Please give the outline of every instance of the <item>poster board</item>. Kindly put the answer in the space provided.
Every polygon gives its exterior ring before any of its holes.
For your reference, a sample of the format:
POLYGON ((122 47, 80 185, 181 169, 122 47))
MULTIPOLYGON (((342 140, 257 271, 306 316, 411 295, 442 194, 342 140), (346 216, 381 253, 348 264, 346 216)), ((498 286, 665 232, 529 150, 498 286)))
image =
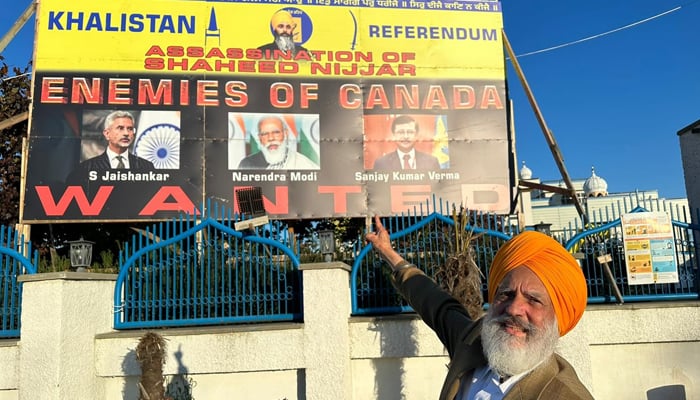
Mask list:
POLYGON ((508 213, 512 196, 512 153, 508 130, 500 3, 491 1, 327 0, 213 2, 168 0, 139 1, 41 0, 37 13, 33 100, 21 222, 164 220, 181 212, 196 213, 199 205, 211 199, 236 208, 236 189, 261 186, 267 213, 272 218, 323 218, 398 213, 422 204, 433 196, 475 210, 508 213), (107 117, 114 111, 128 112, 133 136, 128 145, 128 170, 115 170, 115 161, 107 152, 107 117), (409 170, 404 170, 397 148, 409 136, 413 144, 409 170), (392 130, 398 116, 409 117, 414 121, 392 130), (278 42, 294 45, 280 51, 278 42))
POLYGON ((671 218, 669 214, 664 212, 635 212, 622 215, 621 220, 628 280, 629 285, 672 283, 679 283, 678 269, 671 218))

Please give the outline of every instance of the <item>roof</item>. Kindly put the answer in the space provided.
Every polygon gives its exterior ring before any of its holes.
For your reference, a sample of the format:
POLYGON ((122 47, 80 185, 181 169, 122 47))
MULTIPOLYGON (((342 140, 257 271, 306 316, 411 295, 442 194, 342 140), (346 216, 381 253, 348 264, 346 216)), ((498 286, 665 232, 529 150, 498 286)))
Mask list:
POLYGON ((677 133, 678 136, 682 135, 688 132, 693 133, 700 133, 700 120, 698 120, 679 130, 677 133))

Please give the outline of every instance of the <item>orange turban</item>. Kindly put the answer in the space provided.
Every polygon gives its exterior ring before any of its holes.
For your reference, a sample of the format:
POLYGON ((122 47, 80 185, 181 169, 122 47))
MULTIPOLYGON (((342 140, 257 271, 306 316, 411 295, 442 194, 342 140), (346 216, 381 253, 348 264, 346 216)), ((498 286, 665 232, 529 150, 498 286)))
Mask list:
POLYGON ((558 242, 546 235, 536 231, 526 231, 517 235, 504 244, 498 251, 492 263, 488 281, 488 297, 491 304, 499 285, 507 273, 520 266, 525 266, 535 273, 543 283, 552 301, 558 324, 560 336, 564 336, 576 325, 582 316, 587 304, 587 286, 584 276, 578 263, 558 242))
POLYGON ((272 15, 271 21, 271 25, 273 29, 279 24, 283 23, 287 23, 293 26, 297 26, 295 25, 293 16, 289 12, 284 10, 281 10, 272 15))

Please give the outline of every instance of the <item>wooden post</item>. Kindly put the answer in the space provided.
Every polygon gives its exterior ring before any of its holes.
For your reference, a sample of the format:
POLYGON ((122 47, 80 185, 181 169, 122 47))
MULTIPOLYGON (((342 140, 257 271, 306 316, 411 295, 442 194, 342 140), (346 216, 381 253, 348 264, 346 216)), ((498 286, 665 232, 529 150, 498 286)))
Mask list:
POLYGON ((32 1, 31 3, 23 13, 17 20, 6 34, 0 40, 0 53, 2 53, 7 45, 8 45, 27 21, 34 13, 36 8, 36 2, 32 1))
POLYGON ((504 45, 513 66, 514 67, 529 100, 542 131, 548 143, 551 152, 569 192, 571 198, 579 215, 583 219, 584 225, 589 223, 588 218, 577 196, 571 180, 564 164, 564 161, 552 132, 548 127, 539 107, 523 73, 508 40, 504 30, 501 30, 502 34, 504 45))
POLYGON ((603 266, 603 270, 607 279, 611 285, 613 289, 613 293, 617 300, 619 305, 624 303, 624 301, 620 291, 616 284, 614 277, 608 263, 612 262, 612 258, 609 254, 605 254, 597 257, 597 261, 603 266))

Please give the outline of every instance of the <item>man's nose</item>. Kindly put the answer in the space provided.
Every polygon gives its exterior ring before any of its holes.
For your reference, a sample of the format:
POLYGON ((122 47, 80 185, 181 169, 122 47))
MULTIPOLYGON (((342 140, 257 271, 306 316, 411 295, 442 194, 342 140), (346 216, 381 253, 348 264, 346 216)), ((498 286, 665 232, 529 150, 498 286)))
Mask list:
POLYGON ((507 314, 517 316, 521 315, 525 315, 525 311, 528 304, 527 300, 524 296, 520 295, 516 295, 510 299, 506 304, 504 310, 507 314))

